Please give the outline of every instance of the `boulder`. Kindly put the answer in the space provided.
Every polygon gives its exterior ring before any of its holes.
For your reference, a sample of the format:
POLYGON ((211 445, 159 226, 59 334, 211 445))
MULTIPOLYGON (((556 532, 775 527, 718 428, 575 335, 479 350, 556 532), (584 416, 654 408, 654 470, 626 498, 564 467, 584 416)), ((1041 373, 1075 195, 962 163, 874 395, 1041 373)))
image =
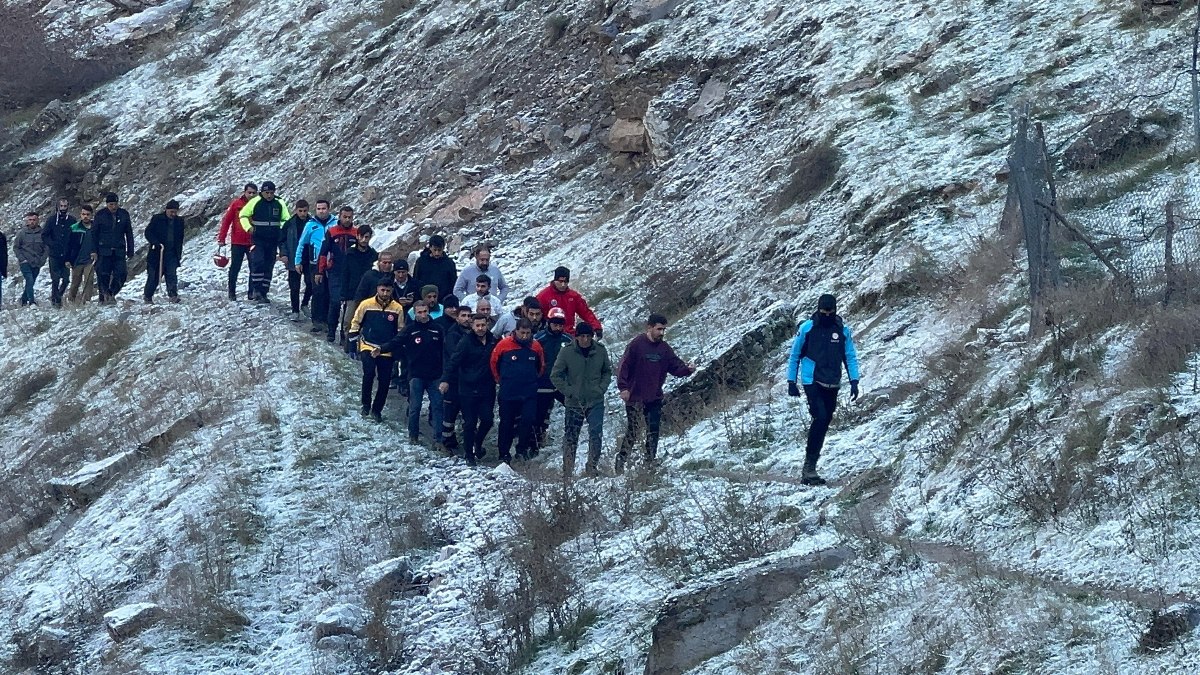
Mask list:
POLYGON ((592 129, 592 124, 584 123, 572 127, 565 132, 564 136, 569 141, 572 146, 580 144, 589 137, 592 129))
POLYGON ((182 17, 192 6, 192 0, 169 0, 159 5, 150 7, 132 15, 116 19, 102 28, 105 40, 109 44, 138 40, 175 28, 182 17))
POLYGON ((1140 146, 1143 141, 1134 116, 1128 110, 1119 110, 1095 119, 1072 144, 1063 152, 1063 165, 1071 169, 1094 169, 1120 158, 1125 153, 1140 146))
POLYGON ((60 100, 56 99, 47 104, 31 123, 21 136, 21 142, 25 145, 31 145, 51 135, 69 123, 73 117, 74 111, 72 107, 60 100))
POLYGON ((144 602, 124 606, 106 613, 103 617, 105 626, 111 638, 116 642, 120 642, 141 632, 162 620, 166 615, 166 611, 160 606, 154 603, 144 602))
POLYGON ((137 455, 136 451, 130 450, 86 465, 68 477, 51 479, 46 485, 47 490, 55 499, 68 500, 80 505, 89 504, 99 497, 110 483, 136 461, 137 455))
POLYGON ((357 90, 366 84, 367 80, 366 76, 360 73, 355 75, 338 88, 334 94, 334 99, 339 102, 344 102, 350 99, 357 90))
POLYGON ((608 144, 613 152, 645 153, 648 149, 647 129, 641 119, 618 119, 609 130, 608 144))
POLYGON ((364 593, 369 602, 390 600, 412 584, 413 574, 409 559, 403 556, 380 562, 367 568, 360 573, 359 580, 364 586, 364 593))
POLYGON ((658 613, 652 632, 652 643, 645 670, 645 675, 673 675, 689 671, 704 661, 735 646, 762 621, 774 604, 800 590, 805 582, 816 573, 832 570, 852 559, 853 553, 848 548, 836 548, 754 567, 716 581, 703 589, 683 593, 668 599, 658 613))
POLYGON ((724 99, 728 90, 728 85, 715 78, 710 78, 702 88, 699 99, 693 105, 688 108, 687 115, 690 120, 698 120, 714 111, 724 99))
POLYGON ((70 633, 63 629, 50 626, 42 626, 38 632, 36 640, 36 648, 39 662, 47 664, 56 664, 64 661, 71 651, 70 633))
POLYGON ((320 613, 313 621, 313 639, 318 643, 324 638, 336 635, 352 635, 361 636, 368 622, 368 613, 361 607, 347 603, 342 603, 328 608, 320 613))
POLYGON ((1139 640, 1137 651, 1144 653, 1166 649, 1200 626, 1200 603, 1176 603, 1161 612, 1153 612, 1149 626, 1139 640))

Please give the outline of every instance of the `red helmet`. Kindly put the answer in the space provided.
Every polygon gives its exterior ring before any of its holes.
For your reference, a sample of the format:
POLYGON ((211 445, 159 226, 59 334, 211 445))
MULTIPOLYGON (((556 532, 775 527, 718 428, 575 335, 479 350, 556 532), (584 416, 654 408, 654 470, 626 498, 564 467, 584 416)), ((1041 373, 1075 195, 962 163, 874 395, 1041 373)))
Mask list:
POLYGON ((213 261, 215 265, 219 268, 225 268, 229 263, 229 258, 222 253, 219 249, 213 256, 213 261))
POLYGON ((565 322, 566 317, 565 312, 562 308, 558 307, 552 307, 549 311, 547 317, 550 320, 561 320, 565 322))

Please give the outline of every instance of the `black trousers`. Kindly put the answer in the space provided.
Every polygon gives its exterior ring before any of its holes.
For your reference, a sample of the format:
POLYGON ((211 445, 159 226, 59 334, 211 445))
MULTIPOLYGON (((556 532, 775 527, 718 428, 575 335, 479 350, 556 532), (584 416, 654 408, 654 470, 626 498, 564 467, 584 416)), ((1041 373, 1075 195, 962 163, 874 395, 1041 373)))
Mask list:
POLYGON ((457 395, 459 408, 463 419, 463 449, 475 449, 477 456, 484 440, 494 423, 495 392, 486 392, 473 396, 467 396, 457 395))
POLYGON ((838 389, 824 387, 817 384, 807 384, 803 386, 812 420, 806 444, 805 467, 814 470, 819 459, 827 433, 837 406, 838 389))
POLYGON ((363 351, 359 354, 363 372, 361 395, 361 403, 363 407, 370 408, 372 413, 381 414, 386 402, 392 374, 393 357, 381 355, 377 357, 372 357, 370 352, 363 351), (375 392, 372 398, 373 387, 375 392))
MULTIPOLYGON (((228 295, 231 300, 236 299, 237 295, 236 293, 237 279, 243 264, 247 257, 250 247, 236 244, 230 246, 231 252, 228 276, 228 295)), ((250 297, 250 286, 248 279, 247 293, 247 297, 250 297)))
POLYGON ((252 235, 254 244, 249 255, 250 279, 250 292, 251 298, 266 298, 269 291, 275 265, 279 240, 281 235, 280 228, 267 226, 257 226, 252 235))
POLYGON ((618 452, 618 461, 624 464, 624 459, 635 443, 641 443, 644 435, 645 443, 645 456, 651 460, 656 459, 661 423, 661 413, 663 401, 659 400, 641 403, 626 403, 627 423, 624 438, 618 452))
POLYGON ((443 395, 443 410, 441 440, 444 446, 448 448, 456 448, 458 444, 455 427, 456 421, 460 411, 457 392, 452 389, 443 395))
MULTIPOLYGON (((310 312, 311 320, 314 326, 325 323, 328 317, 329 309, 329 296, 328 289, 329 285, 328 280, 323 278, 321 283, 316 283, 314 278, 313 285, 313 293, 311 301, 311 310, 310 312)), ((315 275, 315 270, 310 269, 310 279, 315 275)))
POLYGON ((301 304, 301 296, 300 294, 302 279, 305 283, 305 305, 311 293, 311 287, 308 283, 308 279, 300 272, 295 271, 294 267, 289 267, 287 277, 290 295, 291 309, 291 313, 299 313, 301 304))
POLYGON ((536 411, 537 395, 532 395, 524 398, 499 401, 499 420, 498 439, 499 453, 501 460, 511 459, 510 448, 516 439, 518 455, 525 455, 534 448, 533 435, 533 422, 536 411))
POLYGON ((70 280, 70 271, 66 266, 66 260, 63 258, 58 258, 53 255, 49 257, 49 267, 51 283, 51 301, 54 306, 61 306, 63 297, 70 280))
POLYGON ((168 296, 173 298, 178 296, 178 289, 177 268, 179 263, 170 256, 164 256, 162 260, 163 270, 159 269, 160 260, 158 250, 151 246, 147 258, 147 277, 144 292, 144 299, 152 299, 160 283, 160 278, 165 279, 168 296))
POLYGON ((118 251, 112 254, 98 255, 95 265, 98 289, 102 300, 111 300, 123 287, 127 274, 127 265, 124 251, 118 251))
POLYGON ((555 400, 561 403, 565 400, 563 395, 556 390, 549 392, 538 391, 537 396, 537 414, 535 427, 539 434, 549 428, 551 416, 555 400))

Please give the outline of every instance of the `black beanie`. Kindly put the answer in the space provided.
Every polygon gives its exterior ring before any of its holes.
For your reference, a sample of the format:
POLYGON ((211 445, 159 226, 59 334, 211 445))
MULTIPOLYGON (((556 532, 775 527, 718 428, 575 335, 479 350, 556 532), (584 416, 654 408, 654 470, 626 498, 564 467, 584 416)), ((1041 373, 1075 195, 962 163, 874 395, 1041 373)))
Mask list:
POLYGON ((275 184, 271 181, 264 181, 261 186, 260 191, 269 191, 274 192, 276 188, 275 184))
POLYGON ((117 203, 118 201, 117 195, 114 193, 108 193, 105 198, 105 203, 117 203))
POLYGON ((460 300, 455 294, 448 294, 441 299, 441 304, 446 308, 458 308, 460 305, 460 300))
POLYGON ((570 277, 570 271, 567 267, 563 266, 558 266, 554 271, 553 280, 563 279, 569 281, 570 277))
POLYGON ((180 207, 179 201, 173 199, 168 201, 165 207, 165 210, 178 210, 180 207))
POLYGON ((831 294, 824 294, 819 297, 817 308, 819 310, 827 310, 836 312, 836 297, 831 294))

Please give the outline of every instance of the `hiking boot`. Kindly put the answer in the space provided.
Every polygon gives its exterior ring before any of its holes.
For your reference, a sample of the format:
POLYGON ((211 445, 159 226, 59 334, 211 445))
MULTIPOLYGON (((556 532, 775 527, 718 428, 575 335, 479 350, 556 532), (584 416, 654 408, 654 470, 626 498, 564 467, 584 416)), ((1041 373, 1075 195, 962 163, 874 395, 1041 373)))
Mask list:
POLYGON ((381 413, 375 412, 371 412, 371 418, 374 422, 378 423, 382 423, 383 419, 381 413))
POLYGON ((814 465, 806 463, 802 470, 802 475, 801 484, 808 486, 820 486, 828 484, 826 480, 819 476, 814 465))
POLYGON ((324 327, 317 325, 313 325, 310 329, 310 333, 320 333, 325 331, 324 327))
POLYGON ((465 462, 468 466, 476 466, 477 462, 473 452, 467 450, 464 454, 463 458, 465 462))
POLYGON ((473 453, 476 458, 479 459, 485 458, 488 452, 480 445, 475 448, 473 453))
POLYGON ((590 478, 596 478, 600 476, 600 472, 598 468, 595 464, 588 462, 590 463, 585 464, 584 476, 590 478))
POLYGON ((370 416, 371 412, 370 408, 367 406, 362 406, 360 413, 361 417, 366 418, 370 416))
POLYGON ((409 438, 409 442, 413 444, 419 444, 420 440, 418 436, 414 435, 410 435, 409 438))
POLYGON ((153 304, 153 299, 151 298, 144 298, 144 304, 153 304))
POLYGON ((176 296, 169 296, 169 302, 174 304, 178 304, 182 301, 181 300, 179 296, 175 295, 176 296))

